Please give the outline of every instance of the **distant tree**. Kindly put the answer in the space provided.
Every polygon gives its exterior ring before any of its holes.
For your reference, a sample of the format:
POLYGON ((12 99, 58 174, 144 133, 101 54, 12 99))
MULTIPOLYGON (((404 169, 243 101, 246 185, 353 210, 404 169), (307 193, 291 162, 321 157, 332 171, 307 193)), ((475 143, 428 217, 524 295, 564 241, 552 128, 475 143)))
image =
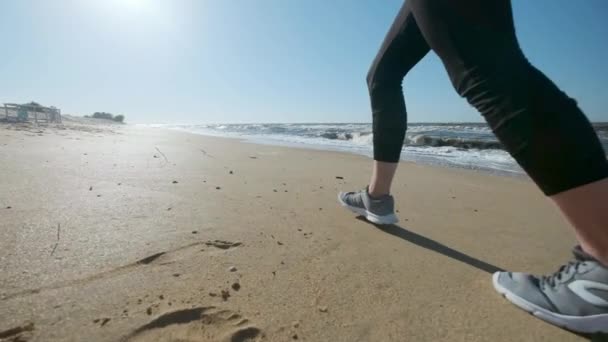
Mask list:
POLYGON ((115 116, 114 116, 113 120, 117 122, 122 123, 124 122, 124 115, 117 115, 115 116))
POLYGON ((113 116, 111 113, 101 112, 95 112, 94 114, 93 112, 92 118, 103 119, 109 120, 113 120, 113 116))

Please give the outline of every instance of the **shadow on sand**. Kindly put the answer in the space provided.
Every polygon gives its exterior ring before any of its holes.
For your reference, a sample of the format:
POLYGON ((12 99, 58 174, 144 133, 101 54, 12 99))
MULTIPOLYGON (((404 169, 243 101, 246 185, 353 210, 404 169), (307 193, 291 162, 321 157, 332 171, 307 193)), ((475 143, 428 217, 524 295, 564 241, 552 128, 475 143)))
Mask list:
MULTIPOLYGON (((358 219, 371 225, 384 232, 421 247, 448 257, 454 260, 461 262, 485 272, 492 274, 499 271, 504 271, 504 269, 488 263, 456 250, 436 241, 419 234, 406 229, 397 225, 380 225, 374 224, 366 220, 363 216, 359 216, 358 219)), ((608 342, 608 334, 595 334, 593 335, 570 332, 592 342, 608 342)))

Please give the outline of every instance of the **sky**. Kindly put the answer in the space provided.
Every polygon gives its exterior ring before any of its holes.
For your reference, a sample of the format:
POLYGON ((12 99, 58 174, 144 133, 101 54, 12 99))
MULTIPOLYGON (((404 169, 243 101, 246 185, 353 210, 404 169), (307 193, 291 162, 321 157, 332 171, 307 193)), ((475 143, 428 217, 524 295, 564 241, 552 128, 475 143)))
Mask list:
MULTIPOLYGON (((0 3, 0 78, 0 102, 22 103, 32 101, 60 108, 64 114, 85 115, 100 111, 124 115, 129 123, 166 123, 343 122, 371 122, 371 117, 365 77, 372 61, 402 2, 397 0, 55 0, 13 0, 0 3)), ((518 39, 528 59, 574 98, 592 121, 608 121, 608 20, 608 0, 512 0, 518 39)), ((480 115, 455 93, 437 56, 430 52, 405 78, 404 90, 410 122, 475 122, 483 120, 480 115)))

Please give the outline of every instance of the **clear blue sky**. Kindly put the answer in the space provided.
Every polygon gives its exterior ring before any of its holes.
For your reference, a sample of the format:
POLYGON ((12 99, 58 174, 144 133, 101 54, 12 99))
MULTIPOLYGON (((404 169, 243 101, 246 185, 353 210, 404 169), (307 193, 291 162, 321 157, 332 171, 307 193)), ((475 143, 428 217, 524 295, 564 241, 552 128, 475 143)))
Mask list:
MULTIPOLYGON (((141 123, 166 122, 191 123, 220 122, 367 122, 371 121, 365 79, 367 70, 388 28, 401 4, 400 0, 107 0, 13 0, 0 3, 0 40, 2 44, 0 61, 0 102, 26 102, 31 100, 61 108, 64 113, 85 114, 100 111, 125 114, 129 122, 141 123)), ((518 37, 529 59, 575 99, 593 121, 608 121, 608 0, 513 0, 518 37)), ((437 57, 431 53, 407 76, 404 84, 410 122, 452 121, 481 121, 480 116, 455 94, 437 57)))

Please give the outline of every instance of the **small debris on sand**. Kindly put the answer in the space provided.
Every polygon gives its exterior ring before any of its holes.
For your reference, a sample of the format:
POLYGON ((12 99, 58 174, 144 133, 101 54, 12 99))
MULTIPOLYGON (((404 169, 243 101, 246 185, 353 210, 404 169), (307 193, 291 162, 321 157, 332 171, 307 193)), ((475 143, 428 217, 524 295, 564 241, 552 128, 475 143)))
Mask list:
POLYGON ((233 286, 231 286, 234 291, 239 291, 241 287, 239 283, 237 282, 236 282, 231 285, 233 286))
POLYGON ((337 179, 343 180, 345 178, 341 176, 336 176, 336 180, 337 179))
POLYGON ((178 184, 178 181, 175 180, 171 183, 175 184, 178 184))
POLYGON ((224 301, 227 301, 230 296, 230 294, 228 290, 221 290, 221 296, 224 301))
POLYGON ((194 230, 193 232, 192 230, 192 234, 198 234, 198 231, 194 230))
POLYGON ((237 247, 243 244, 240 242, 234 242, 219 240, 215 240, 213 241, 209 241, 205 242, 205 245, 209 246, 213 246, 217 248, 224 249, 228 249, 233 247, 237 247))
POLYGON ((328 311, 328 307, 326 306, 319 306, 318 308, 320 312, 326 313, 328 311))
POLYGON ((237 270, 238 269, 234 266, 232 266, 228 268, 229 272, 236 272, 237 270))

